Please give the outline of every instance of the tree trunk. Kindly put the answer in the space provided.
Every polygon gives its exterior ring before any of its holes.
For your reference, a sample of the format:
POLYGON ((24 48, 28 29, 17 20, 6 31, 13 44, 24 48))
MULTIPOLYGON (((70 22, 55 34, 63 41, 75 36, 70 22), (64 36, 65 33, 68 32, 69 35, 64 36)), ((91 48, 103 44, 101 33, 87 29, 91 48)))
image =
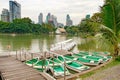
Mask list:
POLYGON ((113 56, 116 58, 119 54, 119 49, 118 45, 115 45, 114 48, 114 52, 113 56))

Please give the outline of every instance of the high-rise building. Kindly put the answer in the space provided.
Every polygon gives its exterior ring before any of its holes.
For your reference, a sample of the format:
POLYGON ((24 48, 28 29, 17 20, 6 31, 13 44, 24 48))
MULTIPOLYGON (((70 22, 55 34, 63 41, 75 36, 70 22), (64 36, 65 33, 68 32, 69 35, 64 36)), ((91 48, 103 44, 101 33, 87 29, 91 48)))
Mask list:
POLYGON ((73 22, 70 18, 69 14, 67 14, 66 19, 66 26, 72 26, 73 24, 73 22))
POLYGON ((57 27, 57 17, 53 15, 52 16, 49 12, 46 18, 46 23, 48 23, 56 27, 57 27))
POLYGON ((57 17, 54 17, 54 20, 53 20, 55 27, 58 27, 57 17))
POLYGON ((8 9, 3 9, 2 12, 1 17, 1 21, 5 22, 9 22, 9 13, 8 9))
POLYGON ((43 22, 43 14, 41 12, 38 17, 38 22, 41 26, 43 22))
POLYGON ((49 12, 48 15, 46 17, 46 23, 48 23, 50 19, 51 15, 49 12))
POLYGON ((86 19, 90 19, 90 14, 87 14, 86 17, 86 19))
POLYGON ((18 18, 21 18, 21 5, 15 1, 9 1, 9 5, 10 17, 10 21, 11 23, 14 19, 18 18))
POLYGON ((57 19, 57 17, 53 15, 52 15, 50 19, 50 21, 53 21, 53 24, 56 28, 57 26, 57 22, 58 24, 57 19))
POLYGON ((71 20, 70 19, 69 13, 68 15, 67 13, 66 20, 67 21, 71 20))

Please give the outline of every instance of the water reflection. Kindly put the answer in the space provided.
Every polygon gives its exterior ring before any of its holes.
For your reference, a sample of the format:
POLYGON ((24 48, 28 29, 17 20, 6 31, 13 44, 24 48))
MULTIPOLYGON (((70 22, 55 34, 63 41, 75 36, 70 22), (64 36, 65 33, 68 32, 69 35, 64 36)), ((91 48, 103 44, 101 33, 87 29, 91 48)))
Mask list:
POLYGON ((77 45, 73 50, 73 52, 75 52, 79 50, 90 51, 109 51, 111 52, 113 50, 110 45, 109 45, 105 43, 104 44, 105 45, 107 45, 103 47, 102 48, 103 44, 102 42, 102 47, 100 43, 93 38, 90 38, 84 39, 79 36, 75 36, 59 35, 14 35, 16 36, 6 35, 0 34, 0 51, 3 51, 8 49, 7 45, 8 47, 8 45, 12 46, 10 48, 12 51, 19 50, 22 48, 28 49, 33 52, 45 51, 49 49, 51 46, 51 44, 55 44, 55 43, 63 41, 69 39, 73 39, 77 44, 77 45))
POLYGON ((12 36, 10 35, 0 35, 0 44, 1 42, 0 46, 0 50, 3 51, 8 49, 8 46, 10 46, 11 50, 16 50, 22 48, 30 48, 32 37, 31 36, 23 35, 12 36))
POLYGON ((79 44, 78 45, 78 49, 84 51, 91 51, 89 52, 93 51, 91 52, 96 51, 107 51, 113 53, 114 50, 112 45, 106 41, 101 40, 100 42, 98 39, 94 38, 84 38, 86 39, 81 39, 81 43, 79 44))

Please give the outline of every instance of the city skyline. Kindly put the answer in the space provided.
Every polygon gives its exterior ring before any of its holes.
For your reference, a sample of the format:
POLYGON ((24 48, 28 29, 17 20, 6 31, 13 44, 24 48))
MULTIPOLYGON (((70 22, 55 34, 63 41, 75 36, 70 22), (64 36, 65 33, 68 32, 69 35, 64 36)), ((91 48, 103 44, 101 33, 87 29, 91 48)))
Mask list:
MULTIPOLYGON (((74 23, 74 25, 79 23, 83 17, 84 19, 87 14, 93 15, 92 14, 99 11, 99 6, 103 5, 103 1, 101 0, 57 0, 59 1, 54 0, 50 1, 44 0, 45 1, 37 0, 16 0, 17 2, 21 4, 22 11, 21 12, 22 17, 30 17, 36 24, 38 21, 38 16, 40 12, 44 14, 44 16, 42 17, 44 17, 43 21, 45 22, 46 17, 48 13, 50 13, 56 15, 58 22, 63 23, 65 24, 66 22, 66 15, 69 14, 74 23)), ((1 13, 3 8, 4 8, 8 9, 9 5, 9 0, 2 0, 0 1, 1 9, 0 7, 0 11, 1 13)))

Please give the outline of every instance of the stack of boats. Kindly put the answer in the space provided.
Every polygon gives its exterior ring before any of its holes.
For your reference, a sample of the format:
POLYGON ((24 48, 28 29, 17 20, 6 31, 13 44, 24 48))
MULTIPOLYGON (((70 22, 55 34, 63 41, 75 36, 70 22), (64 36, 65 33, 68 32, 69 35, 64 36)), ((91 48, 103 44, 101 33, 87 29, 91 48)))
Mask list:
POLYGON ((72 39, 71 39, 61 42, 55 44, 51 46, 50 51, 61 50, 67 50, 67 51, 72 49, 76 44, 72 39))
POLYGON ((70 75, 69 69, 70 71, 70 69, 75 71, 77 72, 81 72, 87 70, 91 68, 91 64, 92 66, 96 66, 100 64, 104 63, 108 61, 113 57, 107 55, 110 53, 106 52, 90 52, 92 53, 83 51, 82 52, 70 54, 65 55, 61 55, 60 57, 60 55, 53 57, 55 58, 51 58, 43 59, 39 60, 39 58, 35 58, 27 61, 25 63, 30 66, 32 66, 36 69, 40 71, 48 71, 52 73, 52 75, 56 76, 54 77, 64 76, 64 70, 66 75, 70 75), (63 66, 65 65, 66 67, 63 66))

